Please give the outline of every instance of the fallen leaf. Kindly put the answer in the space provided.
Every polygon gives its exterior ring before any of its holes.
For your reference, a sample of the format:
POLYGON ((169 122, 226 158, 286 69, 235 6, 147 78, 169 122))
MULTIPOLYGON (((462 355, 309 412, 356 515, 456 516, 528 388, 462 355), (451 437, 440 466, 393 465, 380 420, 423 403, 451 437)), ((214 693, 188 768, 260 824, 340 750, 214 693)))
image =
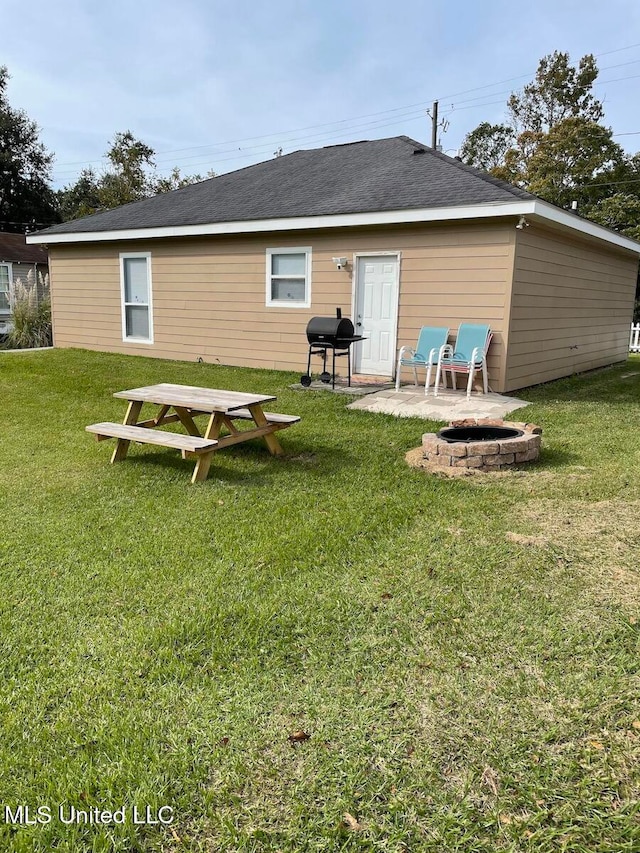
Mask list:
POLYGON ((363 825, 355 818, 348 812, 343 815, 343 825, 349 829, 353 831, 360 831, 363 829, 363 825))
POLYGON ((511 816, 510 816, 506 814, 500 814, 499 816, 499 820, 501 824, 505 825, 509 825, 513 823, 511 816))
POLYGON ((227 746, 229 742, 229 737, 227 736, 223 736, 218 742, 220 746, 227 746))
POLYGON ((590 740, 589 743, 592 747, 598 750, 604 750, 604 746, 601 742, 593 740, 590 740))
POLYGON ((384 600, 389 600, 393 597, 391 593, 386 592, 381 595, 381 599, 384 600))
POLYGON ((288 738, 291 743, 299 743, 304 742, 311 737, 309 734, 302 730, 298 730, 290 734, 288 738))

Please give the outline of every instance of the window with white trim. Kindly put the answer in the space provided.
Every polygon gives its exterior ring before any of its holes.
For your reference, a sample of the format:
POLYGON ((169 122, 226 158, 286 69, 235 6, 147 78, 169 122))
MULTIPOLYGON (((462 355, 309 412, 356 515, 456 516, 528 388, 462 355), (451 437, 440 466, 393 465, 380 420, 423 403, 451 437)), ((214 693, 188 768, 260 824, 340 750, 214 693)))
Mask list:
POLYGON ((12 265, 8 263, 0 263, 0 314, 7 315, 10 313, 10 289, 12 281, 12 265))
POLYGON ((311 247, 306 247, 267 249, 266 260, 267 271, 266 290, 266 306, 309 308, 311 303, 311 247))
POLYGON ((151 291, 151 255, 147 253, 133 254, 120 254, 121 271, 122 305, 123 340, 149 343, 153 342, 151 291))

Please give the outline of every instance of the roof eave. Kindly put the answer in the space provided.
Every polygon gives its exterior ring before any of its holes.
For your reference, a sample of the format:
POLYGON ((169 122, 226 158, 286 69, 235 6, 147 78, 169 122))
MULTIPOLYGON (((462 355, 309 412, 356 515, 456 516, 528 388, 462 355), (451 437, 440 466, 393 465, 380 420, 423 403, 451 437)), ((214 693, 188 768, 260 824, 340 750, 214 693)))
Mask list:
POLYGON ((640 255, 640 243, 540 200, 532 199, 449 207, 339 214, 211 223, 194 225, 168 226, 87 232, 37 233, 26 236, 27 243, 45 245, 156 239, 174 237, 212 236, 349 227, 437 222, 519 216, 527 216, 604 241, 640 255))
POLYGON ((548 202, 538 199, 534 202, 535 208, 532 212, 532 218, 541 220, 548 225, 554 225, 563 230, 579 231, 581 235, 605 241, 620 248, 628 250, 640 255, 640 242, 572 213, 566 211, 548 202))

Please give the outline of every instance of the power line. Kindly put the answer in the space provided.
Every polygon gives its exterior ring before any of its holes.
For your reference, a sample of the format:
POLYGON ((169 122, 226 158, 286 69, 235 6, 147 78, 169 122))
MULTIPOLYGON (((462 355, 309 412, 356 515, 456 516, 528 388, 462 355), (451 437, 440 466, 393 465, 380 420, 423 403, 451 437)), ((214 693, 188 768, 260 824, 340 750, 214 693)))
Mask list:
MULTIPOLYGON (((277 131, 273 133, 241 138, 185 148, 164 150, 156 153, 163 155, 167 154, 180 153, 185 151, 214 148, 223 145, 228 145, 262 139, 278 138, 285 134, 296 133, 317 128, 328 127, 360 120, 366 118, 371 118, 418 107, 425 109, 432 104, 432 99, 426 100, 381 111, 354 116, 350 118, 306 126, 285 131, 277 131)), ((439 100, 446 100, 453 97, 489 88, 509 82, 531 76, 530 73, 509 78, 482 86, 444 95, 439 100)), ((103 162, 104 157, 95 160, 60 163, 59 166, 69 166, 86 165, 103 162)), ((275 144, 274 142, 264 143, 270 145, 275 144)), ((491 93, 493 95, 502 93, 491 93)))
MULTIPOLYGON (((417 112, 413 111, 396 117, 392 121, 386 122, 375 121, 357 125, 353 125, 341 132, 337 133, 333 130, 315 134, 292 137, 282 140, 283 143, 292 142, 310 142, 315 140, 320 141, 326 137, 335 138, 341 138, 352 135, 354 131, 365 129, 374 129, 381 127, 395 125, 401 120, 404 122, 419 119, 424 119, 424 111, 417 112)), ((181 158, 183 164, 187 163, 191 166, 195 166, 210 162, 217 163, 235 159, 241 159, 254 156, 261 153, 271 153, 274 142, 259 145, 242 147, 237 149, 228 149, 217 152, 213 152, 208 156, 201 154, 195 154, 189 157, 181 158), (219 155, 234 154, 234 156, 221 159, 219 155)), ((156 160, 157 165, 172 163, 174 159, 169 160, 156 160)), ((56 175, 68 174, 72 172, 57 171, 56 175)))
MULTIPOLYGON (((270 148, 276 142, 282 143, 302 141, 311 141, 325 137, 343 138, 345 134, 338 132, 344 129, 340 125, 350 133, 359 129, 391 126, 401 119, 412 120, 412 116, 423 117, 423 111, 419 113, 402 113, 403 110, 410 110, 421 107, 424 111, 431 101, 422 101, 416 103, 330 122, 316 124, 290 130, 241 138, 229 141, 177 149, 169 149, 157 152, 161 155, 202 150, 202 154, 194 154, 189 157, 181 158, 183 162, 203 157, 206 149, 210 150, 214 163, 225 162, 231 159, 246 159, 247 155, 242 155, 232 158, 219 159, 220 154, 231 153, 233 149, 219 151, 211 150, 221 146, 256 140, 266 140, 259 145, 238 148, 245 151, 252 150, 259 154, 266 147, 270 148), (307 136, 293 137, 282 139, 284 134, 317 129, 326 127, 334 129, 307 136), (373 118, 377 116, 382 118, 365 124, 354 125, 353 122, 365 118, 373 118), (383 116, 388 116, 393 113, 399 113, 392 122, 381 121, 383 116)), ((499 85, 528 77, 535 71, 461 91, 441 96, 440 100, 445 100, 474 92, 492 88, 499 85)), ((494 105, 496 101, 470 106, 461 106, 486 97, 493 97, 500 94, 508 94, 510 89, 502 92, 494 92, 460 101, 458 105, 452 104, 452 110, 456 111, 494 105)), ((60 167, 81 165, 90 166, 104 163, 105 156, 98 160, 61 163, 60 167)), ((640 43, 596 54, 602 56, 640 47, 640 43)), ((640 75, 634 75, 594 83, 594 85, 604 85, 628 79, 634 79, 640 75)), ((607 70, 640 62, 639 59, 603 68, 599 70, 607 70)), ((56 176, 73 174, 75 169, 54 169, 56 176)), ((167 164, 169 160, 158 160, 157 165, 167 164)), ((211 161, 211 157, 207 157, 203 163, 211 161)))
POLYGON ((604 182, 596 181, 589 183, 580 185, 577 189, 581 188, 593 186, 608 186, 640 183, 640 178, 638 179, 631 179, 619 181, 614 181, 604 182))
MULTIPOLYGON (((282 139, 281 143, 304 143, 328 141, 328 139, 343 139, 352 136, 354 132, 361 130, 374 130, 392 126, 401 122, 405 123, 424 119, 424 111, 414 111, 398 114, 390 121, 383 121, 379 120, 350 126, 337 133, 333 130, 282 139)), ((207 165, 211 166, 235 160, 245 160, 261 154, 270 154, 274 142, 269 142, 258 145, 212 152, 209 156, 202 154, 195 154, 189 157, 181 158, 182 166, 192 168, 207 165), (219 156, 227 154, 232 155, 228 157, 219 156)), ((502 99, 469 104, 464 101, 460 102, 462 106, 456 107, 456 111, 462 111, 470 109, 478 109, 503 103, 502 99)), ((169 160, 158 160, 155 164, 161 167, 170 163, 175 166, 173 158, 169 160)), ((57 170, 55 173, 58 178, 65 174, 74 174, 75 170, 57 170)), ((490 97, 493 95, 486 95, 482 97, 490 97)), ((474 101, 479 99, 468 99, 474 101)))
POLYGON ((627 62, 605 67, 597 70, 601 71, 605 70, 609 70, 637 63, 640 62, 640 58, 635 60, 632 60, 627 62))
POLYGON ((640 77, 640 75, 629 75, 627 76, 593 83, 594 87, 627 80, 636 79, 640 77))
MULTIPOLYGON (((327 141, 331 139, 339 139, 352 138, 354 133, 360 130, 374 130, 394 126, 400 122, 404 124, 424 119, 424 113, 415 111, 397 116, 391 121, 378 121, 352 126, 339 133, 332 131, 327 131, 323 133, 290 138, 282 141, 283 143, 292 142, 306 143, 327 141)), ((203 166, 213 167, 225 162, 247 160, 263 154, 271 154, 272 142, 262 145, 250 146, 246 148, 239 148, 236 153, 233 149, 214 153, 211 157, 200 154, 181 159, 182 167, 195 168, 203 166), (226 157, 219 156, 225 154, 233 155, 226 157)), ((503 100, 496 100, 456 108, 460 111, 471 109, 478 109, 503 103, 503 100)), ((161 166, 169 163, 176 164, 173 160, 159 160, 156 165, 161 166)), ((63 173, 57 172, 58 177, 63 173)))
POLYGON ((607 55, 620 52, 638 47, 640 47, 640 42, 635 44, 631 45, 596 54, 596 57, 607 55))

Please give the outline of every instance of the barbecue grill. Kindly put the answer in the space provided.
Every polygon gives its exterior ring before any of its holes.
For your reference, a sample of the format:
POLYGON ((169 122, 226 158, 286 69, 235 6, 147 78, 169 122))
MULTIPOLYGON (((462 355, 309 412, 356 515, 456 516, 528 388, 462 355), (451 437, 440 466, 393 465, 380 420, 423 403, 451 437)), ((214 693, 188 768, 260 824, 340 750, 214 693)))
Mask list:
POLYGON ((306 374, 301 377, 301 384, 305 387, 311 386, 311 355, 320 355, 323 359, 323 369, 319 379, 327 385, 330 381, 335 389, 335 375, 336 357, 347 356, 348 386, 351 386, 351 359, 350 350, 352 343, 366 339, 362 336, 353 334, 355 330, 352 321, 342 317, 341 308, 336 308, 336 317, 313 317, 307 325, 306 332, 309 348, 306 374), (327 356, 329 349, 332 354, 332 373, 327 372, 327 356))

